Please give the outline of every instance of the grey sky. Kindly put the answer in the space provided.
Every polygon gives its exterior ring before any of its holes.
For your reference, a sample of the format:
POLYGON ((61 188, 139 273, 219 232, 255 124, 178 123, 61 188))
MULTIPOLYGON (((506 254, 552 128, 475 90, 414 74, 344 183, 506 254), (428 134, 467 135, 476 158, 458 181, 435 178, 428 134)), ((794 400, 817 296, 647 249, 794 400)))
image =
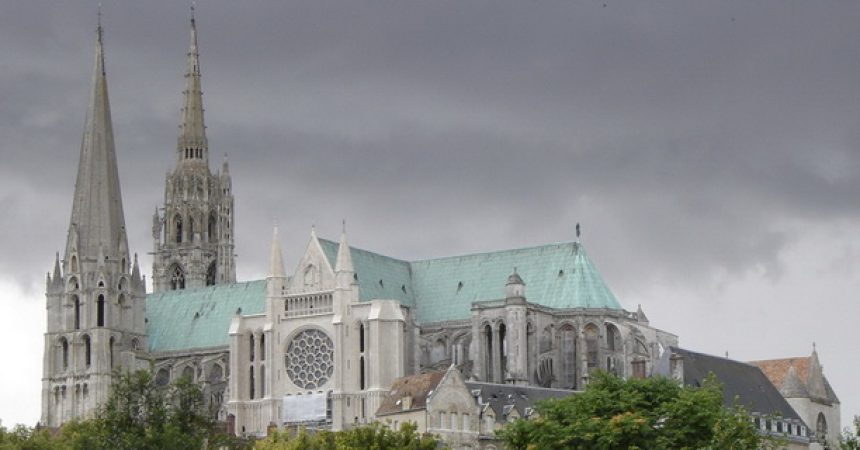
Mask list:
MULTIPOLYGON (((679 334, 685 347, 745 360, 807 355, 816 340, 827 375, 842 400, 845 420, 860 412, 860 397, 853 383, 860 364, 856 356, 860 255, 860 6, 857 2, 670 2, 374 1, 240 2, 200 1, 197 8, 208 133, 213 168, 228 152, 236 199, 239 278, 263 276, 272 221, 280 222, 288 266, 295 263, 314 223, 322 236, 335 236, 346 217, 352 244, 406 260, 572 240, 575 222, 582 222, 584 244, 627 310, 640 302, 654 325, 679 334)), ((64 247, 92 62, 96 1, 19 1, 0 2, 0 232, 0 329, 5 366, 20 359, 22 370, 0 372, 0 419, 33 423, 38 418, 44 312, 43 281, 56 251, 64 247)), ((103 3, 107 70, 130 244, 150 273, 150 215, 163 196, 164 174, 173 164, 188 34, 187 4, 165 1, 103 3)))

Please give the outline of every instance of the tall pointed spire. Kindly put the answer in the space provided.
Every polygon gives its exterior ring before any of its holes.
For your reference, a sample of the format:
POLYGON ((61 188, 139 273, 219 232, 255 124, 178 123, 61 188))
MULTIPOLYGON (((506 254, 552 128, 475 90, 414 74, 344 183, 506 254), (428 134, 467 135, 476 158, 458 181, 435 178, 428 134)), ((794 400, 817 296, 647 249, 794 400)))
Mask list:
POLYGON ((205 135, 204 112, 202 99, 201 78, 197 38, 196 20, 194 14, 194 5, 191 9, 191 29, 190 46, 187 56, 187 67, 185 77, 184 103, 177 147, 179 161, 201 161, 208 164, 208 143, 205 135))
MULTIPOLYGON (((99 22, 96 32, 96 43, 91 92, 86 116, 72 210, 70 229, 69 246, 76 240, 77 251, 81 258, 95 258, 101 247, 106 256, 117 257, 121 247, 127 248, 127 243, 121 243, 125 238, 125 226, 115 149, 104 61, 103 33, 99 12, 99 22)), ((70 250, 67 246, 67 257, 70 250)))
POLYGON ((269 276, 283 278, 285 275, 284 267, 281 249, 281 242, 279 236, 278 227, 276 224, 273 229, 273 235, 270 253, 270 267, 269 276))

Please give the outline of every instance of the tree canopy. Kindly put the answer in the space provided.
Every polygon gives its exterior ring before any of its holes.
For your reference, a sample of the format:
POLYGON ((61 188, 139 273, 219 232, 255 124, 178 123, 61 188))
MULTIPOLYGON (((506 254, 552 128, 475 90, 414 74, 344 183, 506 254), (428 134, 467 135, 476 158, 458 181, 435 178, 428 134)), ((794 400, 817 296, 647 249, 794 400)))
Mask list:
POLYGON ((435 450, 439 448, 440 442, 435 436, 417 433, 417 427, 410 423, 403 423, 399 430, 391 430, 378 423, 336 432, 324 431, 319 431, 312 434, 302 429, 295 435, 287 431, 274 432, 265 439, 257 442, 254 447, 257 450, 340 450, 363 449, 384 450, 435 450))
POLYGON ((132 373, 117 373, 108 398, 91 419, 68 422, 54 433, 44 429, 35 429, 19 426, 11 431, 0 428, 0 449, 112 449, 199 449, 224 445, 235 448, 233 439, 215 431, 214 423, 205 409, 202 392, 199 387, 186 378, 165 387, 156 386, 150 373, 145 370, 132 373))
POLYGON ((769 448, 776 443, 759 435, 747 412, 740 406, 726 408, 723 404, 722 388, 713 376, 709 377, 701 387, 680 386, 676 381, 661 377, 624 380, 605 373, 596 373, 583 393, 569 397, 541 402, 535 407, 539 417, 532 420, 517 420, 498 433, 510 449, 518 450, 549 449, 591 449, 750 449, 769 448))
POLYGON ((854 430, 847 428, 845 429, 840 437, 840 445, 843 450, 860 450, 860 416, 854 416, 853 421, 854 430))

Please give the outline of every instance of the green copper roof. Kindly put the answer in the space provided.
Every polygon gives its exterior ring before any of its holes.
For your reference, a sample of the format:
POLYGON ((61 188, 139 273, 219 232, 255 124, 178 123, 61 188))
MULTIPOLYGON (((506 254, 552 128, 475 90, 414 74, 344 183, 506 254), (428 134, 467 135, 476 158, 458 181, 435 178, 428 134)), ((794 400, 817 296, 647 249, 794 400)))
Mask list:
POLYGON ((581 245, 574 243, 563 243, 534 247, 435 259, 413 262, 413 283, 417 300, 417 317, 420 322, 433 322, 469 318, 472 302, 503 299, 505 295, 505 283, 515 267, 526 285, 525 296, 529 302, 560 309, 579 308, 598 308, 621 309, 620 305, 603 280, 581 245))
POLYGON ((255 281, 213 286, 197 289, 170 291, 148 294, 146 299, 147 328, 149 348, 150 352, 159 352, 223 346, 229 345, 228 327, 232 318, 241 307, 241 314, 253 314, 265 312, 266 280, 255 281))
MULTIPOLYGON (((506 282, 515 267, 526 284, 526 297, 529 302, 560 309, 577 308, 597 308, 622 309, 581 245, 576 243, 561 243, 535 247, 408 262, 391 258, 351 247, 351 254, 360 285, 360 300, 383 299, 394 299, 416 307, 417 320, 424 323, 469 318, 472 302, 504 299, 506 282)), ((334 265, 338 246, 336 242, 320 239, 320 243, 330 263, 334 265)))
MULTIPOLYGON (((359 282, 359 301, 366 301, 377 299, 396 300, 405 305, 411 306, 415 304, 415 298, 412 288, 412 280, 410 263, 368 251, 350 247, 353 266, 359 282)), ((324 239, 318 239, 321 246, 331 266, 335 268, 339 243, 324 239)))
MULTIPOLYGON (((378 299, 394 300, 413 307, 419 324, 470 318, 472 302, 504 299, 506 281, 515 267, 526 285, 526 298, 529 302, 560 309, 581 308, 621 309, 620 304, 607 286, 582 246, 576 243, 562 243, 534 247, 409 262, 388 257, 364 250, 351 248, 351 256, 359 282, 359 301, 378 299)), ((247 282, 189 290, 161 292, 147 295, 147 328, 150 351, 161 352, 229 345, 228 327, 232 318, 240 308, 243 315, 263 313, 265 309, 266 280, 247 282)), ((335 265, 338 243, 319 238, 320 245, 331 265, 335 265)))

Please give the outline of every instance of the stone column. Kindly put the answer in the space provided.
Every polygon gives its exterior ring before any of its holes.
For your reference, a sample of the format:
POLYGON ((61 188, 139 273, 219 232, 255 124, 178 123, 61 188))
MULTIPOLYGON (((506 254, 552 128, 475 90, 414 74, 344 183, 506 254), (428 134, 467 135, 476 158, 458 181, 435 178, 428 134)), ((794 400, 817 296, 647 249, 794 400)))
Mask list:
POLYGON ((491 352, 490 357, 492 361, 492 367, 491 382, 498 383, 502 380, 501 372, 500 347, 501 343, 499 337, 499 322, 494 322, 491 327, 492 331, 491 335, 492 335, 491 345, 489 351, 491 352))

